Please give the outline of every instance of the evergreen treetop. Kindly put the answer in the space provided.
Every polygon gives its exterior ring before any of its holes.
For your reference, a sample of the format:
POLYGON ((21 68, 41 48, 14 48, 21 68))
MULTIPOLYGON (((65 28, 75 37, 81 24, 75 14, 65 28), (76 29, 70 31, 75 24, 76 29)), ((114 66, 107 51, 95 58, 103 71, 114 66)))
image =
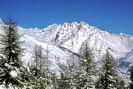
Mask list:
POLYGON ((22 52, 23 51, 21 47, 20 35, 19 35, 17 26, 13 21, 9 19, 10 20, 5 21, 5 23, 2 28, 3 29, 1 29, 3 33, 1 34, 0 35, 0 42, 2 46, 1 45, 0 52, 1 56, 0 57, 0 74, 1 72, 0 79, 0 83, 5 85, 7 87, 12 86, 17 87, 15 86, 19 87, 23 87, 25 83, 28 79, 27 74, 28 76, 28 72, 25 71, 27 70, 23 67, 21 58, 22 52))

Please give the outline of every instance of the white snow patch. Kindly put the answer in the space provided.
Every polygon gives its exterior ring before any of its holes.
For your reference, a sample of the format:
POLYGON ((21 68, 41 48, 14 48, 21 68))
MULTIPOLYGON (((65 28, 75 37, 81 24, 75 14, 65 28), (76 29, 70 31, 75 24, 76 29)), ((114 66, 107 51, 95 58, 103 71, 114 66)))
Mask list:
POLYGON ((18 73, 14 70, 13 70, 9 73, 12 78, 16 78, 18 75, 18 73))

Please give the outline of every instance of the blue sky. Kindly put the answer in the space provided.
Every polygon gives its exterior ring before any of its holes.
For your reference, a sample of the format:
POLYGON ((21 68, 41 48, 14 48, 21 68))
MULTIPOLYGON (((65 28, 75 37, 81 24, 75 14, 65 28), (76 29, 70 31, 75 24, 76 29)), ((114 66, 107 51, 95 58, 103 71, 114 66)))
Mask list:
POLYGON ((0 17, 3 18, 10 17, 14 18, 19 25, 26 28, 32 27, 36 27, 43 28, 48 26, 48 25, 56 23, 57 24, 62 24, 65 22, 83 21, 87 22, 104 30, 115 33, 125 33, 133 35, 133 0, 0 0, 0 17))

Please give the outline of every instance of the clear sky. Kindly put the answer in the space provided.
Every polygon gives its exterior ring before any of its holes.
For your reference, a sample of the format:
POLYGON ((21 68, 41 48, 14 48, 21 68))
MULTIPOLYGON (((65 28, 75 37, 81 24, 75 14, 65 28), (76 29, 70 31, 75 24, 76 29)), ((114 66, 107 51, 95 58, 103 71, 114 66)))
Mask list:
POLYGON ((36 27, 43 28, 48 26, 48 25, 56 23, 57 24, 62 24, 65 22, 84 21, 89 23, 104 30, 115 33, 127 33, 133 35, 133 0, 0 0, 0 16, 1 18, 10 17, 14 18, 19 25, 26 28, 32 27, 36 27))

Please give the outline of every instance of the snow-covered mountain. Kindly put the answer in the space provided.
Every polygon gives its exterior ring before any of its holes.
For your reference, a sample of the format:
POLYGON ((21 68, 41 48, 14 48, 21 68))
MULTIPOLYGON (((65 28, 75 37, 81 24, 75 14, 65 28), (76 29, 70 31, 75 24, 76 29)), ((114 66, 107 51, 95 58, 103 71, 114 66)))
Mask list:
POLYGON ((87 45, 92 51, 94 55, 94 58, 95 62, 100 64, 101 61, 104 54, 106 54, 106 50, 110 48, 110 52, 115 59, 117 63, 118 67, 120 71, 126 73, 130 64, 133 62, 132 60, 133 56, 133 36, 128 35, 124 34, 114 34, 109 32, 103 31, 99 29, 84 22, 74 22, 72 23, 65 23, 61 25, 54 24, 47 27, 48 28, 41 29, 35 28, 25 29, 21 27, 19 27, 21 33, 25 34, 24 35, 22 38, 24 41, 23 47, 25 48, 25 52, 24 55, 23 60, 26 65, 30 65, 33 64, 33 59, 34 49, 36 45, 41 46, 43 51, 43 55, 48 57, 49 62, 50 66, 49 67, 51 71, 55 71, 55 72, 59 71, 63 71, 61 67, 62 65, 66 65, 69 63, 73 63, 73 62, 78 65, 80 59, 82 59, 82 55, 81 55, 85 50, 85 45, 87 45))

